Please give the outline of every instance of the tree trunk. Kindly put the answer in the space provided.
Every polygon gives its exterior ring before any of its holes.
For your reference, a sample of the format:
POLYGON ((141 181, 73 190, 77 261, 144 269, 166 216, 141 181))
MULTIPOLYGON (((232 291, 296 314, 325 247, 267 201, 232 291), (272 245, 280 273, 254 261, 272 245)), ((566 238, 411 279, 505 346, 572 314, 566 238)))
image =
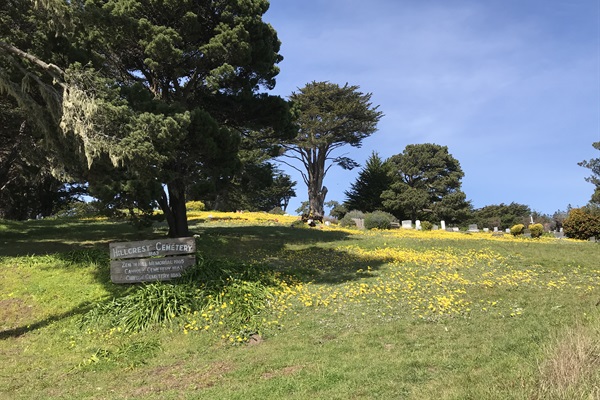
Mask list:
POLYGON ((183 237, 189 236, 189 231, 187 217, 187 212, 185 202, 185 185, 175 182, 167 184, 168 194, 163 191, 163 196, 159 200, 159 204, 166 218, 169 228, 168 236, 172 238, 183 237))
POLYGON ((309 187, 308 196, 309 194, 309 217, 313 219, 322 221, 324 214, 324 204, 326 195, 328 190, 324 185, 320 190, 312 185, 314 187, 309 187))

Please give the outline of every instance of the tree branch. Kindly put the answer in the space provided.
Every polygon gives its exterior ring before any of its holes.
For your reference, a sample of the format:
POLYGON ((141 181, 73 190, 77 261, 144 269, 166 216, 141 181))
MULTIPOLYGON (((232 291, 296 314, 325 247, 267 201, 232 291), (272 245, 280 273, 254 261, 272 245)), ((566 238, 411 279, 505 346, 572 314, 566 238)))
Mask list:
POLYGON ((10 44, 0 40, 0 47, 6 51, 20 58, 25 59, 33 63, 51 75, 57 82, 57 83, 63 87, 65 86, 63 82, 64 71, 57 66, 53 64, 49 64, 31 54, 21 50, 18 48, 10 44))

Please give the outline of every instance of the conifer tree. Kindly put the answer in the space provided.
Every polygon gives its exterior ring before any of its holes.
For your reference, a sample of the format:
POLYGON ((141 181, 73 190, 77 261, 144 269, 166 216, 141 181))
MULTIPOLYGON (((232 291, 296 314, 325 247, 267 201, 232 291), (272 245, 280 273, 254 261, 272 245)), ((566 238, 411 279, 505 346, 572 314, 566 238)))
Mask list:
POLYGON ((350 190, 344 192, 347 198, 343 205, 349 210, 359 210, 365 212, 372 212, 378 210, 383 210, 381 194, 388 189, 392 181, 389 175, 389 168, 376 152, 373 152, 363 168, 360 172, 355 182, 351 184, 350 190))

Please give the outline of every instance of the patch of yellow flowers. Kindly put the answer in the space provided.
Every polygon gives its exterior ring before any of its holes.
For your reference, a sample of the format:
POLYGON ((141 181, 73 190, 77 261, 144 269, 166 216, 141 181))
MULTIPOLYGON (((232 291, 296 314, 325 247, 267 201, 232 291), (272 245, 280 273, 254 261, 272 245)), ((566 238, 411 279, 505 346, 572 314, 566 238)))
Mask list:
MULTIPOLYGON (((519 258, 512 255, 508 258, 488 248, 480 250, 459 249, 452 247, 430 247, 420 250, 385 245, 370 250, 354 245, 337 247, 332 258, 311 258, 310 253, 304 250, 292 251, 288 249, 279 254, 253 261, 268 262, 275 259, 278 266, 283 264, 334 271, 359 259, 367 263, 383 265, 376 269, 369 267, 355 271, 353 279, 338 284, 324 283, 304 283, 279 275, 278 286, 272 289, 272 298, 261 321, 268 326, 279 326, 279 320, 290 310, 297 312, 303 308, 322 308, 337 313, 352 307, 361 306, 365 311, 378 313, 381 318, 388 319, 409 316, 419 320, 435 321, 447 318, 468 318, 477 313, 491 313, 500 317, 521 317, 527 310, 506 300, 501 296, 509 296, 509 291, 521 288, 537 291, 572 290, 585 293, 600 289, 600 270, 581 275, 576 268, 567 269, 563 272, 545 270, 539 265, 524 266, 512 264, 519 258)), ((454 234, 443 231, 423 232, 405 230, 383 231, 368 231, 346 230, 355 235, 379 235, 396 238, 417 238, 434 242, 438 238, 458 240, 525 240, 511 235, 493 236, 489 234, 454 234)), ((218 307, 193 316, 186 325, 183 332, 196 331, 210 331, 224 317, 218 313, 222 311, 218 307)), ((222 338, 234 343, 246 341, 247 337, 236 333, 223 334, 222 338)), ((277 216, 265 214, 266 221, 277 216)), ((231 213, 239 217, 248 215, 231 213)), ((536 241, 555 240, 542 238, 536 241)))

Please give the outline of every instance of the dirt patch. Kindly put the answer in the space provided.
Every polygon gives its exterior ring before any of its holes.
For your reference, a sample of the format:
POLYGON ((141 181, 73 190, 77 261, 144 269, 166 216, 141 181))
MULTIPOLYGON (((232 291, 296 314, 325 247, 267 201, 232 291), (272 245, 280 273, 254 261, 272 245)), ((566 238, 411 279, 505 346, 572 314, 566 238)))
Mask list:
POLYGON ((4 331, 16 328, 30 323, 36 319, 37 310, 35 306, 19 298, 8 299, 0 300, 0 331, 4 331))
POLYGON ((263 379, 270 379, 283 376, 288 376, 293 375, 302 370, 305 367, 298 365, 295 366, 289 366, 278 370, 266 372, 261 375, 262 380, 263 379))
POLYGON ((183 363, 179 363, 169 366, 161 366, 144 373, 145 378, 144 381, 139 383, 139 387, 132 391, 131 395, 135 397, 141 397, 153 393, 159 393, 169 391, 184 391, 197 390, 214 386, 229 372, 235 369, 232 363, 218 362, 209 365, 202 371, 190 371, 183 367, 183 363))

